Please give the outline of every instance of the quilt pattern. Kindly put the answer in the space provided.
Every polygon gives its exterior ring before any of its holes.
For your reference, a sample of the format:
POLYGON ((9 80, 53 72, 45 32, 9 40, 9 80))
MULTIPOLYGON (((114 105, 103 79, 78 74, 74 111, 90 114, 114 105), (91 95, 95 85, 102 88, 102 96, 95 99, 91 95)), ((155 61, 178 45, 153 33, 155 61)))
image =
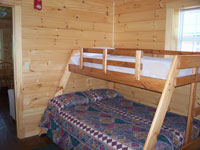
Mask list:
MULTIPOLYGON (((154 108, 150 107, 127 100, 116 91, 103 89, 101 90, 96 90, 84 92, 77 92, 56 97, 50 100, 47 108, 41 120, 40 125, 48 130, 48 136, 63 149, 70 150, 81 150, 79 149, 88 150, 92 149, 99 150, 107 150, 111 149, 122 150, 142 150, 155 112, 154 108)), ((184 144, 184 139, 186 127, 187 119, 186 117, 171 113, 167 113, 156 144, 156 150, 170 150, 177 149, 184 144)), ((192 132, 192 138, 195 138, 200 135, 200 121, 194 120, 194 124, 192 132)))

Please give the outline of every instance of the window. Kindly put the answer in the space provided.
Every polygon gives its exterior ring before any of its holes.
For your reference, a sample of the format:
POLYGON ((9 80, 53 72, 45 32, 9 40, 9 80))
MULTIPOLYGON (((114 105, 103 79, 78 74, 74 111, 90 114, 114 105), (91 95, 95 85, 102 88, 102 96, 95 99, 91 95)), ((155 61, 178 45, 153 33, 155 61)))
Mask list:
POLYGON ((0 30, 0 61, 3 60, 3 30, 0 30))
POLYGON ((198 8, 194 9, 180 10, 179 15, 178 35, 178 40, 177 49, 181 51, 187 51, 200 52, 200 8, 198 8))

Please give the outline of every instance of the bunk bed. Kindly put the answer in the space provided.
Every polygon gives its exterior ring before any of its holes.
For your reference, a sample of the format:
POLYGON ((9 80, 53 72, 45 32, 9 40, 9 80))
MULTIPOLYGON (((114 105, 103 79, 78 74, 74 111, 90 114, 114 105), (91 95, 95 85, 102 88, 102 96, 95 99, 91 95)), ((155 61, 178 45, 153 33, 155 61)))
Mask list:
POLYGON ((156 142, 166 115, 170 100, 175 88, 181 86, 191 84, 190 94, 190 98, 188 110, 187 126, 185 140, 185 146, 182 148, 186 148, 192 144, 200 142, 200 138, 191 139, 194 117, 200 115, 200 107, 195 108, 195 103, 197 88, 197 84, 200 80, 200 73, 199 69, 200 65, 200 53, 196 52, 181 52, 177 51, 155 50, 144 49, 138 50, 139 49, 105 48, 82 48, 79 54, 74 55, 74 51, 72 52, 71 57, 71 65, 69 60, 67 64, 65 71, 61 80, 56 94, 56 98, 51 100, 50 105, 54 105, 60 110, 65 105, 60 103, 59 98, 63 99, 61 95, 62 95, 65 87, 67 83, 71 72, 77 73, 102 79, 109 81, 109 89, 113 89, 115 82, 137 87, 162 93, 160 99, 159 103, 157 107, 149 130, 143 149, 146 150, 155 149, 156 142), (162 71, 157 72, 155 71, 162 68, 162 71), (156 66, 156 70, 152 71, 156 66), (171 56, 167 58, 166 56, 171 56))

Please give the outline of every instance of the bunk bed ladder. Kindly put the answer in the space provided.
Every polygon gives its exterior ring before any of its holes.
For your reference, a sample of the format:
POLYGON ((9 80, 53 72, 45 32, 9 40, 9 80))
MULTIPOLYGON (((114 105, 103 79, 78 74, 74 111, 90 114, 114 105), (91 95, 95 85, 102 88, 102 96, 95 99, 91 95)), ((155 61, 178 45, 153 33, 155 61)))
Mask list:
POLYGON ((167 79, 158 105, 152 122, 147 138, 144 146, 143 150, 150 150, 155 149, 155 145, 162 125, 167 111, 168 107, 170 103, 171 98, 175 88, 174 81, 175 77, 177 77, 178 73, 177 65, 178 63, 178 55, 174 56, 173 63, 172 63, 170 71, 169 71, 167 79))

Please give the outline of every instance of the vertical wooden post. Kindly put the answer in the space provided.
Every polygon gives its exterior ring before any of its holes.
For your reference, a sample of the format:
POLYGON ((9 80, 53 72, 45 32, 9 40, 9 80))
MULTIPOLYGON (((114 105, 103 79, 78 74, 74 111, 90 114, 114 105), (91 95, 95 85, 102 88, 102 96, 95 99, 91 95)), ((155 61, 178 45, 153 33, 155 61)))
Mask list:
POLYGON ((155 149, 155 145, 157 140, 157 137, 159 133, 163 122, 169 105, 171 98, 172 95, 175 87, 174 84, 174 79, 178 74, 177 66, 178 60, 178 56, 174 56, 173 62, 170 69, 162 94, 158 105, 149 131, 145 144, 143 150, 151 150, 155 149))
POLYGON ((103 52, 103 70, 105 74, 107 70, 107 49, 104 49, 103 52))
MULTIPOLYGON (((22 35, 21 12, 21 6, 19 5, 15 5, 13 8, 13 38, 14 60, 14 80, 15 96, 16 114, 17 132, 17 137, 21 139, 22 138, 24 138, 23 118, 23 83, 22 66, 22 35)), ((5 3, 7 3, 6 1, 5 3)))
POLYGON ((138 80, 140 80, 141 70, 141 58, 143 54, 144 53, 140 50, 137 50, 136 53, 136 60, 135 73, 135 78, 138 80))
POLYGON ((83 69, 83 48, 81 48, 80 53, 80 68, 83 69))
MULTIPOLYGON (((197 82, 195 82, 191 84, 190 93, 190 97, 188 111, 187 127, 186 131, 186 135, 185 144, 188 144, 191 140, 191 135, 193 123, 193 113, 195 105, 196 95, 197 86, 197 82)), ((198 73, 198 68, 193 68, 193 75, 199 74, 198 73)))
POLYGON ((55 97, 59 95, 62 95, 64 92, 64 90, 66 86, 68 81, 71 74, 71 73, 68 69, 69 64, 71 60, 71 57, 74 55, 75 51, 74 49, 71 53, 71 55, 69 57, 68 61, 66 65, 66 67, 59 83, 57 91, 55 95, 55 97))

